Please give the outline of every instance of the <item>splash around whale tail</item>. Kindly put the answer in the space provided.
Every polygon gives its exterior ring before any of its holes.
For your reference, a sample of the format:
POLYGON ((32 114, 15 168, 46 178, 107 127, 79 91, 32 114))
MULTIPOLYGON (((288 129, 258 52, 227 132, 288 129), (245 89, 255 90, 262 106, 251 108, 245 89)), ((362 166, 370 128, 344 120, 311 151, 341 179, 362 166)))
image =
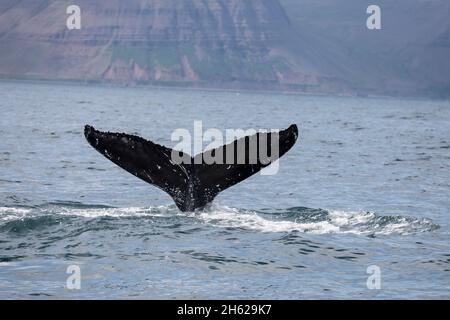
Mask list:
POLYGON ((292 125, 287 129, 277 132, 258 133, 238 139, 228 144, 215 149, 211 149, 192 157, 180 151, 176 151, 136 136, 122 133, 101 132, 86 124, 84 132, 86 138, 92 147, 114 163, 135 176, 161 189, 170 195, 181 211, 191 211, 203 207, 212 201, 222 191, 246 179, 277 160, 293 147, 298 137, 298 129, 296 125, 292 125), (173 160, 173 154, 177 155, 177 159, 186 159, 182 162, 173 160), (212 162, 204 159, 223 159, 212 162), (256 145, 251 143, 256 141, 256 145))

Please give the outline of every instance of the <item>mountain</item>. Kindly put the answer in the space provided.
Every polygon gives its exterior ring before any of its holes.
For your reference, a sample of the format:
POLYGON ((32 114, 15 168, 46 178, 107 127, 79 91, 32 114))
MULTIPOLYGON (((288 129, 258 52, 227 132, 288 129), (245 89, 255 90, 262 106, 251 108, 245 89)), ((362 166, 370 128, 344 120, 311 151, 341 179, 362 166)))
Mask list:
POLYGON ((156 84, 181 86, 291 90, 316 93, 417 95, 450 96, 449 57, 450 30, 448 19, 450 6, 447 0, 378 0, 382 7, 383 30, 369 31, 365 26, 367 0, 334 1, 290 0, 74 0, 1 0, 0 6, 0 78, 13 78, 89 81, 127 84, 156 84), (81 8, 82 30, 68 30, 66 8, 75 3, 81 8))
POLYGON ((328 71, 341 77, 342 81, 347 81, 354 90, 361 93, 375 92, 388 95, 416 95, 438 97, 450 97, 450 1, 446 0, 323 0, 280 0, 286 11, 297 34, 307 42, 313 56, 327 64, 328 71), (373 31, 366 29, 366 9, 373 4, 378 5, 381 10, 382 29, 373 31))
POLYGON ((198 85, 263 88, 287 86, 302 89, 321 87, 321 81, 327 85, 314 68, 291 52, 286 44, 293 36, 289 20, 279 2, 272 0, 185 0, 106 0, 102 1, 80 0, 76 3, 81 8, 82 30, 69 30, 66 26, 66 9, 73 1, 28 0, 19 2, 3 0, 0 9, 0 74, 4 77, 42 78, 49 79, 110 81, 124 83, 155 83, 185 85, 198 85))

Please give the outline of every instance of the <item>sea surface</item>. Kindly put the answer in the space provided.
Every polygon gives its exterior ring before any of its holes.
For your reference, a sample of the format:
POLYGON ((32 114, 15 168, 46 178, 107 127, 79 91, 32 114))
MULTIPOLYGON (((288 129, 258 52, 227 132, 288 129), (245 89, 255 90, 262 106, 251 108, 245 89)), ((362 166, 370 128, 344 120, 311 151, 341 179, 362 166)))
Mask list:
POLYGON ((198 299, 321 299, 450 298, 450 101, 314 96, 286 94, 147 88, 132 88, 46 83, 0 82, 0 298, 5 299, 198 299), (83 125, 90 124, 101 130, 133 133, 169 147, 175 146, 170 134, 180 127, 194 131, 194 121, 203 121, 203 129, 282 129, 295 122, 299 127, 300 138, 292 150, 281 159, 278 174, 269 176, 256 175, 223 192, 206 211, 181 213, 165 193, 125 172, 91 148, 83 136, 83 125))

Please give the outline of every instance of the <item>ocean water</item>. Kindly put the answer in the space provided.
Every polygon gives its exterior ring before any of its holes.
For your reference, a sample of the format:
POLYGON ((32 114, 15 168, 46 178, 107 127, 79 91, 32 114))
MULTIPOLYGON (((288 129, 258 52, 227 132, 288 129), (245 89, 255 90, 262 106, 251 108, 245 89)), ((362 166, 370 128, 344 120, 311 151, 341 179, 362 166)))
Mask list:
POLYGON ((57 299, 101 298, 150 299, 218 299, 241 298, 274 299, 318 299, 450 298, 450 101, 441 101, 340 97, 323 97, 267 93, 251 93, 149 88, 127 88, 20 82, 0 82, 0 298, 57 299), (180 213, 166 193, 137 179, 108 161, 88 145, 83 136, 83 125, 90 124, 101 130, 131 132, 173 148, 171 133, 179 127, 193 131, 194 120, 202 120, 204 128, 284 128, 295 122, 299 126, 300 138, 295 147, 281 159, 278 174, 271 176, 256 175, 222 193, 208 210, 190 213, 180 213), (80 271, 80 289, 74 289, 71 274, 73 267, 80 271), (366 285, 370 276, 376 277, 377 288, 366 285), (369 267, 381 271, 373 275, 367 272, 369 267))

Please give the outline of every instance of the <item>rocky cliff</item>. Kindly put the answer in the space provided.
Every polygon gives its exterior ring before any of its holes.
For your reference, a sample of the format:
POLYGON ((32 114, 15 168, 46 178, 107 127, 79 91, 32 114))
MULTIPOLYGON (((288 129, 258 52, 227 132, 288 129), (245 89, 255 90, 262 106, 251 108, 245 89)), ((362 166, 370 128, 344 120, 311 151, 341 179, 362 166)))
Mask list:
POLYGON ((314 66, 290 49, 289 44, 295 36, 286 13, 277 0, 105 0, 101 1, 77 0, 76 4, 81 8, 82 30, 69 30, 66 26, 66 9, 73 1, 26 0, 21 2, 4 0, 0 6, 0 74, 4 77, 42 78, 49 79, 109 81, 124 83, 160 83, 195 86, 209 85, 214 86, 264 88, 295 88, 307 91, 329 86, 329 79, 319 73, 314 66))
POLYGON ((449 61, 450 7, 448 0, 376 0, 382 8, 383 30, 370 31, 365 27, 366 9, 371 2, 367 0, 324 1, 306 0, 53 0, 1 0, 0 8, 0 78, 16 78, 112 82, 124 84, 156 84, 186 86, 295 90, 307 92, 450 96, 450 65, 449 61), (68 30, 66 8, 74 3, 81 8, 82 30, 68 30))

